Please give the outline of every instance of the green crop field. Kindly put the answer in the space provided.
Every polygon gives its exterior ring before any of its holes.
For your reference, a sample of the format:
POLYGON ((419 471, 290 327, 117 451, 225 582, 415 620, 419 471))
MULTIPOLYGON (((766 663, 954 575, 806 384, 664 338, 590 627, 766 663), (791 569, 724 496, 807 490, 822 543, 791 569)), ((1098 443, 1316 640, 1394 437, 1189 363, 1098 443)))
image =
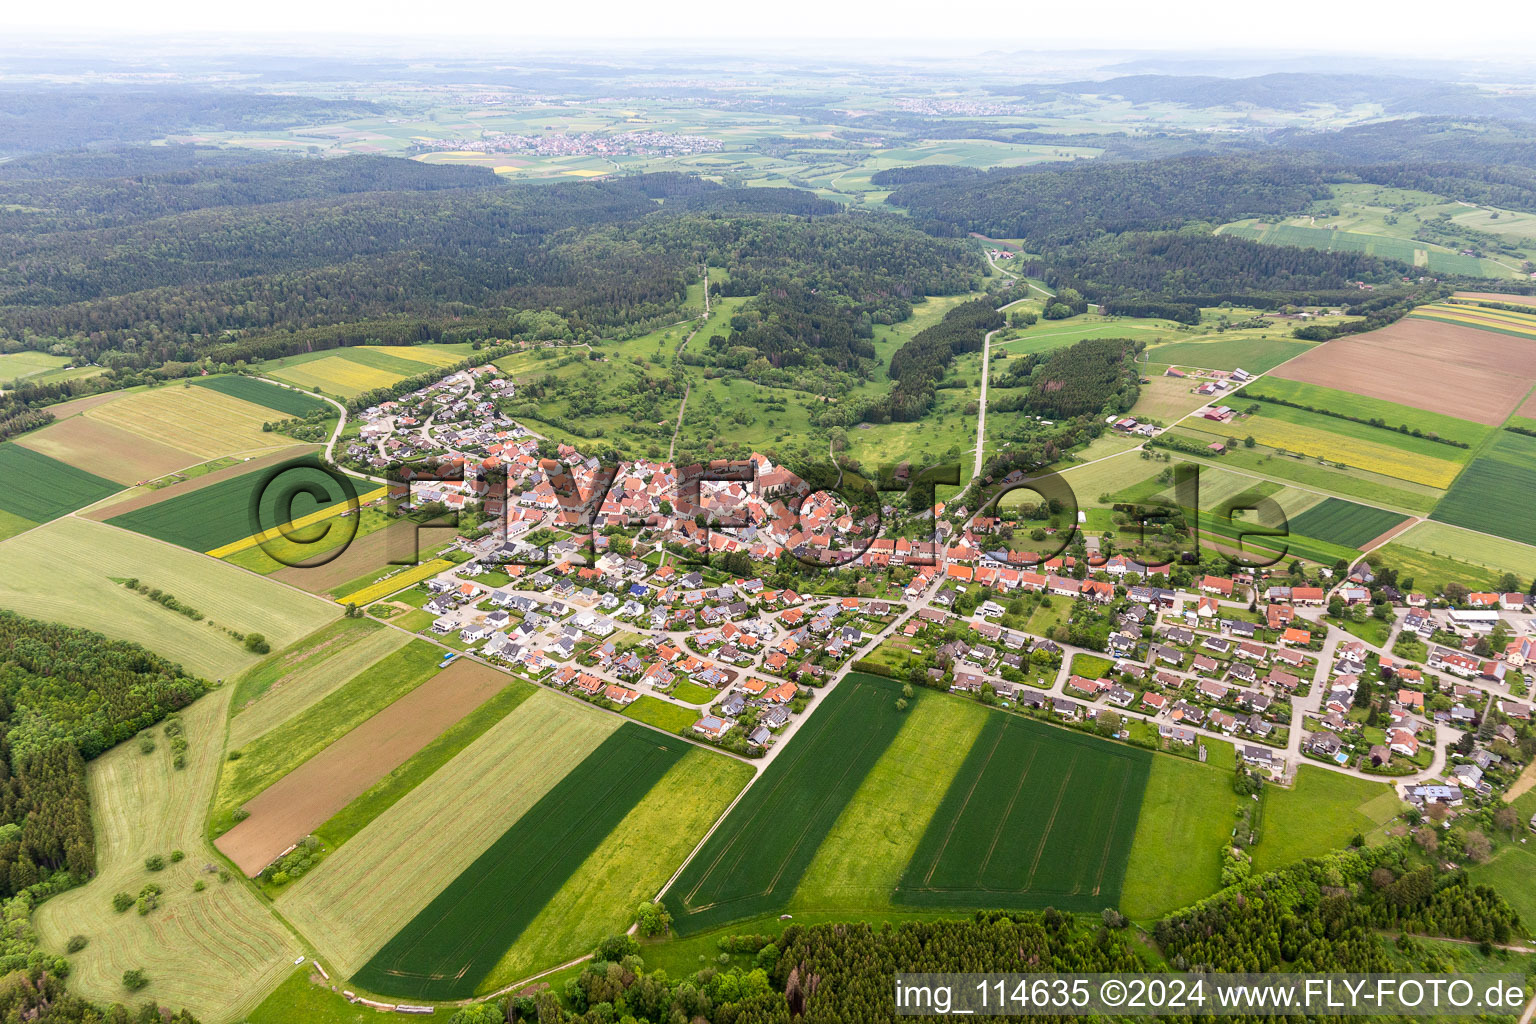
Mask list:
POLYGON ((1528 544, 1536 544, 1536 517, 1530 514, 1531 495, 1536 493, 1536 439, 1502 430, 1490 446, 1464 470, 1432 513, 1431 519, 1528 544))
POLYGON ((1481 567, 1496 577, 1507 570, 1521 577, 1536 577, 1536 547, 1478 533, 1427 520, 1394 538, 1393 542, 1439 558, 1447 558, 1481 567))
POLYGON ((142 755, 137 743, 124 743, 89 764, 88 778, 97 852, 94 878, 41 904, 33 918, 44 949, 61 954, 70 935, 85 935, 90 944, 70 957, 72 994, 100 1003, 124 1002, 123 971, 141 967, 151 982, 138 996, 188 1010, 207 1022, 239 1020, 288 974, 303 947, 240 880, 223 881, 201 869, 217 860, 203 837, 202 816, 220 766, 224 721, 232 690, 224 687, 204 697, 182 713, 188 748, 185 769, 173 769, 169 744, 161 742, 151 755, 142 755), (151 881, 163 887, 159 908, 145 915, 112 910, 113 893, 124 891, 134 894, 151 881), (180 849, 186 858, 152 874, 143 865, 149 855, 167 856, 180 849))
POLYGON ((852 672, 830 693, 701 848, 665 895, 677 933, 685 935, 785 906, 810 865, 820 845, 906 719, 893 705, 901 689, 892 681, 852 672))
POLYGON ((622 724, 622 720, 542 688, 377 817, 276 899, 276 908, 315 945, 335 974, 351 976, 514 825, 526 812, 622 724))
POLYGON ((0 540, 7 539, 39 525, 33 521, 4 510, 0 508, 0 540))
POLYGON ((216 826, 226 821, 231 812, 376 713, 432 676, 436 671, 443 652, 425 641, 414 641, 389 654, 278 728, 262 735, 238 750, 239 758, 225 763, 212 813, 216 826))
POLYGON ((626 716, 667 731, 675 733, 691 727, 699 718, 699 712, 679 706, 652 696, 642 694, 639 698, 627 707, 624 712, 626 716))
POLYGON ((919 691, 899 732, 866 777, 822 843, 790 902, 793 909, 824 911, 842 909, 853 912, 889 909, 891 896, 924 831, 975 740, 994 713, 971 701, 919 691))
MULTIPOLYGON (((1265 338, 1246 338, 1230 340, 1177 342, 1155 346, 1147 355, 1160 363, 1225 370, 1241 368, 1253 373, 1264 373, 1311 348, 1310 343, 1279 337, 1265 338)), ((1282 332, 1278 325, 1275 330, 1277 335, 1282 332)))
POLYGON ((1400 426, 1475 446, 1487 437, 1494 428, 1481 424, 1375 398, 1359 395, 1314 384, 1273 377, 1247 385, 1239 395, 1245 399, 1271 397, 1313 408, 1333 411, 1368 420, 1378 419, 1391 428, 1400 426))
POLYGON ((1356 833, 1367 834, 1395 815, 1401 806, 1387 784, 1348 776, 1321 768, 1302 765, 1293 788, 1266 787, 1261 840, 1253 850, 1254 872, 1262 872, 1346 846, 1356 833))
POLYGON ((340 606, 305 595, 201 555, 78 517, 65 517, 0 544, 0 605, 25 615, 95 630, 116 638, 135 641, 213 681, 233 676, 260 660, 225 629, 262 633, 274 649, 283 648, 340 616, 340 606), (197 622, 113 581, 133 578, 174 595, 179 601, 203 613, 206 618, 197 622))
POLYGON ((695 747, 683 756, 583 862, 540 911, 481 984, 481 990, 496 989, 587 952, 607 936, 626 930, 640 901, 652 898, 752 776, 752 767, 738 760, 695 747))
POLYGON ((1390 529, 1405 521, 1406 517, 1394 512, 1360 505, 1337 498, 1329 498, 1290 520, 1290 528, 1293 533, 1352 548, 1358 548, 1390 529))
POLYGON ((6 484, 0 491, 0 510, 34 523, 47 522, 100 500, 123 489, 121 485, 14 443, 0 443, 0 477, 6 484))
POLYGON ((1088 912, 1117 905, 1151 761, 1149 753, 1017 717, 999 716, 987 724, 945 795, 895 893, 895 903, 904 905, 1019 909, 1045 907, 1088 912))
POLYGON ((1215 756, 1206 764, 1174 756, 1153 756, 1122 891, 1120 909, 1135 921, 1155 920, 1176 909, 1192 904, 1220 888, 1221 846, 1230 841, 1239 798, 1232 789, 1233 775, 1225 760, 1215 756))
POLYGON ((334 412, 332 406, 320 399, 251 377, 236 375, 193 378, 193 385, 207 388, 238 399, 283 413, 290 417, 304 417, 315 412, 334 412))
POLYGON ((238 749, 325 697, 372 664, 406 644, 409 636, 368 619, 341 619, 285 650, 278 652, 243 674, 235 684, 229 739, 230 749, 238 749))
POLYGON ((660 739, 655 732, 627 724, 615 732, 546 794, 352 977, 357 984, 374 992, 424 999, 453 999, 471 996, 514 941, 580 865, 686 752, 683 741, 660 739))
MULTIPOLYGON (((233 477, 170 499, 127 512, 108 520, 111 524, 198 551, 210 551, 347 500, 347 489, 313 457, 306 457, 256 472, 233 477), (323 502, 306 489, 314 487, 327 496, 323 502), (259 494, 260 505, 253 507, 259 494)), ((347 529, 338 522, 326 522, 296 530, 298 538, 315 540, 326 535, 326 531, 347 529)))

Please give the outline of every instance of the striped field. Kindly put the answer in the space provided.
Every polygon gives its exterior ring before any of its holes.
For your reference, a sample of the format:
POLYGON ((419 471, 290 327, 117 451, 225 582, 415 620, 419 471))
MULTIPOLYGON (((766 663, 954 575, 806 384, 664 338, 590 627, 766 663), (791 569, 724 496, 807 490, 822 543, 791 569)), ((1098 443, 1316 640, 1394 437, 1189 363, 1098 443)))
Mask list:
POLYGON ((615 716, 604 715, 550 691, 540 690, 436 773, 387 810, 278 899, 277 908, 316 945, 333 971, 349 978, 412 919, 623 722, 615 716))
POLYGON ((1418 307, 1409 315, 1415 318, 1435 320, 1536 340, 1536 311, 1525 313, 1495 309, 1464 303, 1442 302, 1418 307))

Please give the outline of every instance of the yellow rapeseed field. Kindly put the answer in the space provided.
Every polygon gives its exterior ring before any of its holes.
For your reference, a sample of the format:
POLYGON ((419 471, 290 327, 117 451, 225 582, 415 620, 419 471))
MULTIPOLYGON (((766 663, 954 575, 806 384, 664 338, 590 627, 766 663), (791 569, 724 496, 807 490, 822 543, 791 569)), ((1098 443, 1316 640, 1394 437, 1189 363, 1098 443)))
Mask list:
POLYGON ((1382 444, 1352 438, 1307 426, 1253 416, 1232 427, 1233 433, 1253 436, 1257 442, 1266 446, 1321 458, 1348 466, 1438 488, 1448 488, 1462 467, 1458 463, 1404 451, 1382 444))
POLYGON ((339 599, 343 603, 350 603, 360 607, 435 575, 450 567, 453 563, 445 559, 433 559, 404 571, 339 599))

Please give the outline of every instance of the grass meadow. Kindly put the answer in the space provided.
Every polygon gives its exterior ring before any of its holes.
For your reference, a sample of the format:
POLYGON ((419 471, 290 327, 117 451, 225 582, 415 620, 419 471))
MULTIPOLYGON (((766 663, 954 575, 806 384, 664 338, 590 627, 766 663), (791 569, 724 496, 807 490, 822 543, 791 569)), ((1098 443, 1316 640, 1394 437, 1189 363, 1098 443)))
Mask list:
POLYGON ((182 713, 188 747, 185 770, 172 768, 170 745, 162 741, 151 755, 142 754, 137 743, 123 743, 89 764, 88 779, 97 847, 96 875, 91 881, 42 903, 33 918, 44 948, 61 953, 70 935, 81 934, 90 942, 71 958, 70 991, 98 1003, 123 1002, 122 973, 131 968, 143 968, 151 984, 136 996, 192 1011, 206 1022, 239 1020, 286 976, 303 947, 238 878, 225 882, 201 869, 216 859, 203 836, 202 816, 220 766, 224 719, 233 690, 224 687, 209 694, 182 713), (111 906, 114 892, 138 893, 150 881, 163 887, 159 908, 141 916, 132 909, 119 915, 111 906), (152 875, 143 865, 153 853, 166 857, 174 850, 184 851, 185 858, 152 875))
POLYGON ((1393 543, 1411 548, 1430 556, 1449 559, 1472 564, 1485 569, 1495 577, 1506 571, 1514 572, 1519 576, 1536 578, 1536 546, 1477 533, 1439 522, 1427 521, 1419 524, 1395 538, 1393 543))
POLYGON ((1261 840, 1253 851, 1254 872, 1263 872, 1347 846, 1355 834, 1367 834, 1395 816, 1402 807, 1387 784, 1357 778, 1303 764, 1292 789, 1266 787, 1261 840))
POLYGON ((1220 888, 1221 848, 1230 840, 1239 798, 1232 788, 1233 773, 1219 757, 1205 764, 1178 757, 1160 756, 1153 758, 1122 889, 1120 909, 1135 921, 1150 921, 1195 902, 1220 888))
POLYGON ((624 710, 625 716, 671 733, 676 733, 690 728, 699 718, 699 711, 682 707, 649 695, 642 695, 624 710))
POLYGON ((230 749, 239 749, 319 701, 370 666, 406 644, 408 636, 368 619, 341 619, 284 650, 276 653, 243 674, 235 683, 229 738, 230 749))
POLYGON ((232 677, 261 660, 225 630, 260 632, 275 650, 285 647, 340 616, 340 608, 203 556, 132 533, 77 517, 66 517, 0 544, 0 605, 31 617, 51 620, 136 642, 212 681, 232 677), (131 578, 172 593, 179 601, 205 614, 197 622, 113 581, 131 578))

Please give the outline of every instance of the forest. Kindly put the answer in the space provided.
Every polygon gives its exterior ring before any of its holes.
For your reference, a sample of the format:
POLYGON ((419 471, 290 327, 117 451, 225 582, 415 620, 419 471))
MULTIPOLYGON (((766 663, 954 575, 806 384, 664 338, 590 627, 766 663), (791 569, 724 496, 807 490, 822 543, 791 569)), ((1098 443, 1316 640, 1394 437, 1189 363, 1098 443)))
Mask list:
POLYGON ((94 869, 94 839, 86 791, 85 762, 194 701, 208 686, 136 644, 109 639, 94 632, 35 621, 0 610, 0 814, 0 895, 10 896, 64 870, 75 882, 87 878, 94 869))
POLYGON ((1026 275, 1042 277, 1055 288, 1071 288, 1096 301, 1102 299, 1125 309, 1153 300, 1185 306, 1207 306, 1235 300, 1247 305, 1275 306, 1290 303, 1346 305, 1359 300, 1361 293, 1356 283, 1400 284, 1409 267, 1363 254, 1266 245, 1230 236, 1186 231, 1131 232, 1086 243, 1065 246, 1040 259, 1024 261, 1018 269, 1026 275))
POLYGON ((1492 888, 1472 885, 1461 871, 1438 873, 1431 867, 1410 864, 1407 840, 1399 839, 1381 846, 1350 849, 1247 880, 1160 922, 1153 933, 1160 947, 1177 969, 1201 967, 1216 971, 1257 972, 1288 969, 1327 972, 1387 972, 1395 970, 1376 933, 1382 930, 1460 938, 1478 942, 1508 943, 1519 931, 1519 917, 1492 888))
MULTIPOLYGON (((202 360, 231 365, 289 353, 350 344, 517 338, 629 336, 673 320, 705 264, 728 271, 720 293, 752 297, 733 326, 733 338, 706 351, 726 369, 781 384, 779 370, 809 364, 856 383, 872 370, 871 326, 906 319, 915 298, 970 289, 980 275, 977 259, 957 244, 916 231, 905 217, 840 215, 836 205, 796 189, 728 189, 691 175, 660 173, 586 182, 507 184, 486 169, 436 166, 390 158, 350 157, 341 160, 195 164, 122 179, 103 175, 102 161, 32 158, 19 176, 1 175, 0 224, 0 337, 110 368, 106 379, 20 388, 3 396, 4 418, 78 393, 190 373, 202 360), (49 167, 75 177, 35 177, 49 167)), ((121 171, 121 155, 104 162, 121 171)))
POLYGON ((1088 241, 1107 233, 1171 230, 1199 221, 1217 224, 1246 217, 1282 215, 1329 196, 1324 171, 1315 161, 1225 155, 1221 157, 1187 157, 1131 163, 1046 165, 1028 170, 1003 169, 946 181, 904 185, 893 191, 888 202, 906 209, 925 228, 944 235, 977 232, 993 237, 1022 239, 1031 251, 1040 252, 1069 243, 1088 241))
POLYGON ((1007 373, 999 377, 997 387, 1026 389, 1022 396, 1003 394, 994 399, 993 409, 1000 412, 1022 410, 1051 419, 1062 419, 1105 412, 1122 413, 1134 405, 1139 393, 1139 370, 1134 359, 1145 344, 1126 338, 1086 339, 1066 348, 1043 353, 1034 353, 1009 363, 1007 373))
POLYGON ((27 153, 42 150, 71 150, 99 143, 127 143, 151 140, 170 133, 203 130, 222 131, 290 127, 296 124, 343 120, 380 113, 383 109, 375 103, 355 100, 335 101, 308 96, 271 94, 252 91, 178 87, 94 89, 79 86, 11 87, 0 90, 0 153, 27 153))

